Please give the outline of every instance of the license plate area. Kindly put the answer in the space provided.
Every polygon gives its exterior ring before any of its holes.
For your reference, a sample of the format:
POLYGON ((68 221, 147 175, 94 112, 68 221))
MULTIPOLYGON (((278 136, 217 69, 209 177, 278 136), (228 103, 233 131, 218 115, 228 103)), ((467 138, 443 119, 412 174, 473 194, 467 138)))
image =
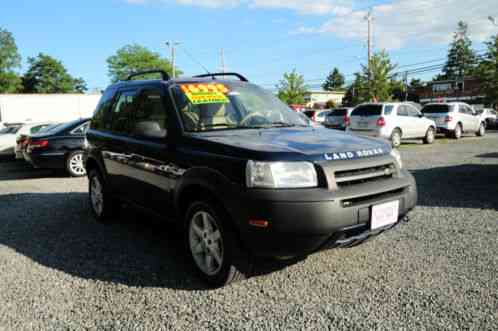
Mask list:
POLYGON ((395 200, 397 201, 393 201, 377 205, 372 206, 371 219, 371 230, 373 230, 387 226, 395 223, 398 221, 399 209, 399 200, 395 200))

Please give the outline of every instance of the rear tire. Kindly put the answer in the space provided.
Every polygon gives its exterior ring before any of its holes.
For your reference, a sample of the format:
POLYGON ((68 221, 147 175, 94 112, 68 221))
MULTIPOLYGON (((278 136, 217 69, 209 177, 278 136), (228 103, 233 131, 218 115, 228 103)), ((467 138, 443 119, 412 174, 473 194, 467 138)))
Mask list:
POLYGON ((396 148, 400 146, 401 144, 402 134, 400 129, 396 128, 392 131, 391 138, 390 137, 392 147, 396 148))
POLYGON ((435 129, 433 127, 429 127, 424 138, 424 143, 427 144, 433 144, 435 140, 435 129))
POLYGON ((221 287, 244 279, 248 277, 250 273, 252 265, 250 257, 240 245, 236 231, 230 226, 228 215, 215 202, 207 201, 195 201, 190 205, 186 214, 186 229, 185 233, 187 248, 190 256, 197 271, 201 277, 211 285, 215 287, 221 287))
POLYGON ((454 131, 452 133, 452 138, 457 139, 457 140, 461 138, 463 130, 461 124, 457 124, 454 131))
POLYGON ((477 136, 481 137, 485 136, 486 131, 486 127, 483 121, 480 125, 480 126, 477 132, 476 133, 477 136))
POLYGON ((102 176, 98 170, 90 170, 88 177, 89 181, 89 200, 92 212, 96 220, 100 223, 106 223, 110 221, 117 213, 121 207, 120 203, 111 197, 107 191, 104 180, 102 176))
POLYGON ((72 177, 81 177, 86 175, 86 171, 83 164, 83 151, 74 151, 69 154, 66 159, 66 170, 68 174, 72 177))

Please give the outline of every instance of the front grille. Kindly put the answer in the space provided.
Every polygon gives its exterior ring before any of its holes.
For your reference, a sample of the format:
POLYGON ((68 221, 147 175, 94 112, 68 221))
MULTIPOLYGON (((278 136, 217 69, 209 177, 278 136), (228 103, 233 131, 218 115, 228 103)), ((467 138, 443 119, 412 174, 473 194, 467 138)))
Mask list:
POLYGON ((334 174, 335 181, 338 188, 359 184, 393 178, 397 171, 395 165, 392 163, 386 163, 388 164, 377 165, 368 167, 335 171, 334 174))

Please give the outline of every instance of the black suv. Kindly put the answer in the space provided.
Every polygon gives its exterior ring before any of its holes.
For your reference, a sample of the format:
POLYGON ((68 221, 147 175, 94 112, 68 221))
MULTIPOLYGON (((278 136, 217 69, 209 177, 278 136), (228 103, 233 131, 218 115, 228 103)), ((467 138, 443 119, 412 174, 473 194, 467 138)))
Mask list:
POLYGON ((110 86, 103 95, 87 133, 88 147, 85 163, 89 181, 89 197, 95 217, 101 221, 111 218, 123 201, 149 209, 169 220, 175 220, 184 230, 187 247, 197 269, 210 283, 220 286, 249 275, 255 257, 274 257, 283 258, 302 257, 325 248, 353 246, 397 225, 416 204, 417 192, 414 179, 402 166, 399 154, 383 141, 351 135, 317 126, 301 114, 294 112, 270 93, 247 81, 243 76, 233 73, 215 73, 188 78, 170 79, 166 73, 157 70, 133 74, 126 80, 110 86), (139 75, 159 71, 163 77, 159 80, 131 80, 139 75))

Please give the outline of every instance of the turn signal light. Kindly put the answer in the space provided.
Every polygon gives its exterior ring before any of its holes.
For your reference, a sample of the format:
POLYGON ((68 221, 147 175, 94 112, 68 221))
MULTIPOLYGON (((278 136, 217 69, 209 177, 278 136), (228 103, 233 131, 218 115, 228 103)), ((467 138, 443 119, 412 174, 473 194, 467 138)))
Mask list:
POLYGON ((262 228, 267 228, 269 226, 269 222, 266 220, 249 220, 249 225, 262 228))
POLYGON ((384 127, 386 124, 385 119, 382 117, 380 117, 377 121, 377 126, 382 127, 384 127))

